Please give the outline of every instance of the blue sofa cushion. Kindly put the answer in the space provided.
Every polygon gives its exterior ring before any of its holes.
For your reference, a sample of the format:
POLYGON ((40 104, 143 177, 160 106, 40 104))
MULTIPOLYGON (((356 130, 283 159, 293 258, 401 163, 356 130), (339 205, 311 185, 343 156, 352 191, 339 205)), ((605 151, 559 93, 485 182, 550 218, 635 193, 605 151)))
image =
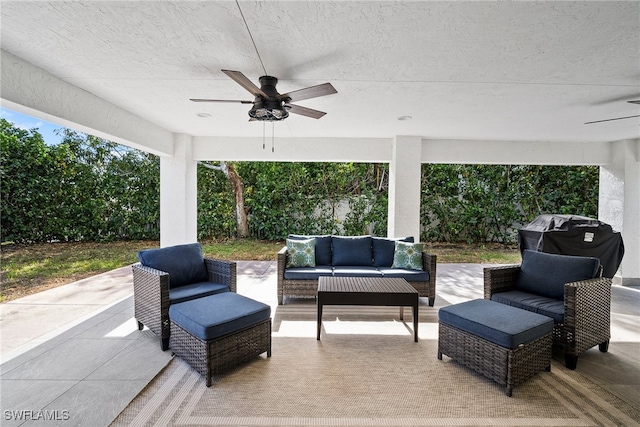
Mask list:
POLYGON ((337 266, 372 266, 372 240, 371 236, 358 236, 354 237, 336 236, 332 236, 332 250, 333 252, 332 265, 337 266))
POLYGON ((339 277, 383 277, 382 273, 375 267, 371 266, 333 266, 333 275, 339 277))
POLYGON ((193 243, 162 248, 139 251, 137 255, 139 261, 143 265, 168 273, 169 277, 170 288, 177 287, 193 283, 208 281, 208 272, 204 260, 201 247, 199 243, 193 243))
POLYGON ((395 240, 414 243, 414 237, 408 237, 395 239, 376 237, 372 237, 372 244, 373 266, 378 267, 390 267, 393 263, 395 248, 395 240))
POLYGON ((315 250, 315 238, 312 238, 303 240, 286 239, 287 253, 286 268, 295 267, 315 267, 316 263, 315 250))
POLYGON ((525 250, 523 254, 523 260, 515 285, 517 290, 560 300, 564 299, 564 284, 572 282, 590 279, 596 277, 599 269, 600 263, 598 258, 551 254, 529 250, 525 250))
POLYGON ((332 261, 332 247, 331 249, 332 235, 302 235, 290 234, 287 239, 298 240, 303 240, 311 238, 316 238, 315 247, 315 259, 316 265, 331 265, 332 261))
POLYGON ((221 293, 176 304, 172 304, 169 308, 169 318, 182 328, 203 340, 209 340, 224 336, 255 324, 270 318, 270 306, 263 303, 232 292, 221 293))
POLYGON ((497 293, 492 295, 491 300, 493 301, 534 312, 552 318, 554 322, 559 324, 564 322, 564 304, 563 300, 554 299, 519 291, 508 291, 497 293))
POLYGON ((542 315, 484 299, 478 299, 441 308, 439 312, 439 321, 485 339, 502 347, 512 349, 541 337, 551 332, 554 325, 553 319, 542 315))
POLYGON ((170 304, 175 304, 197 298, 230 291, 229 287, 227 285, 210 282, 199 282, 192 284, 184 285, 179 287, 175 287, 169 290, 169 296, 170 304))
POLYGON ((418 271, 418 270, 401 269, 389 268, 378 268, 385 278, 403 278, 409 282, 429 282, 430 276, 428 272, 423 270, 418 271))
POLYGON ((289 268, 285 269, 284 274, 284 278, 288 280, 317 280, 321 276, 330 276, 333 274, 333 270, 331 266, 318 266, 311 268, 289 268))

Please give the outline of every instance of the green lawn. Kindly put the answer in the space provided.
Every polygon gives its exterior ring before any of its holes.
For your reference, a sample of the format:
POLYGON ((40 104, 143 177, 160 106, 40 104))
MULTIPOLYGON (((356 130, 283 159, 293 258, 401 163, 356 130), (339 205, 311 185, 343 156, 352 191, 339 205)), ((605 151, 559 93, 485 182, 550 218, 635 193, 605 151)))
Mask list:
MULTIPOLYGON (((5 302, 34 293, 137 262, 136 253, 142 249, 159 247, 159 241, 134 241, 128 242, 93 243, 59 243, 24 245, 2 245, 1 282, 0 302, 5 302)), ((517 263, 521 260, 516 246, 505 247, 501 245, 427 244, 429 252, 437 254, 439 263, 495 263, 502 264, 517 263)), ((201 242, 205 256, 229 260, 276 260, 276 254, 283 246, 285 242, 262 241, 250 239, 201 242)))

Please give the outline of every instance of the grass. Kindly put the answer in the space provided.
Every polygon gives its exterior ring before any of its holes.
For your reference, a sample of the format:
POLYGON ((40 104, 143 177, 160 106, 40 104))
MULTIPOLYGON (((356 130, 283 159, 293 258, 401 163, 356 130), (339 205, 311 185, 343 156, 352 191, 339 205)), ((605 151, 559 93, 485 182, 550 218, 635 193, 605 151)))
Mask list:
MULTIPOLYGON (((5 302, 137 262, 136 254, 139 250, 159 247, 159 241, 128 241, 126 242, 94 243, 56 243, 25 245, 2 245, 1 262, 1 279, 0 302, 5 302)), ((428 243, 428 252, 438 254, 438 263, 487 263, 508 264, 521 262, 517 247, 493 244, 479 245, 428 243)), ((233 239, 221 241, 201 241, 205 256, 228 260, 276 260, 276 254, 283 246, 284 242, 264 241, 250 239, 242 240, 233 239)))

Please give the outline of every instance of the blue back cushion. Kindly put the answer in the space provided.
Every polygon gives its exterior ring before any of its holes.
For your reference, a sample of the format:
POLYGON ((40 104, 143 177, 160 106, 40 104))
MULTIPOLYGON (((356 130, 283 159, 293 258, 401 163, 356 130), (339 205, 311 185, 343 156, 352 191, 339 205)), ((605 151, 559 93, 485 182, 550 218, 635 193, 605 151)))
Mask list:
POLYGON ((208 279, 208 272, 205 265, 201 247, 199 243, 194 243, 163 248, 145 250, 138 252, 138 259, 143 265, 169 273, 170 288, 209 280, 208 279))
POLYGON ((528 250, 524 250, 523 259, 520 271, 516 281, 516 288, 521 291, 556 299, 564 299, 564 284, 566 283, 590 279, 596 277, 599 269, 600 263, 598 258, 550 254, 528 250))
POLYGON ((311 238, 316 238, 315 249, 315 261, 316 265, 331 265, 332 259, 331 245, 332 237, 331 235, 300 235, 290 234, 287 238, 294 240, 305 240, 311 238))
POLYGON ((393 264, 395 247, 395 240, 414 243, 414 237, 408 237, 396 239, 383 238, 379 237, 373 237, 372 240, 373 265, 377 267, 389 267, 393 264))
POLYGON ((372 240, 371 236, 344 237, 342 236, 332 236, 333 262, 331 263, 335 266, 372 266, 373 262, 372 253, 372 240))

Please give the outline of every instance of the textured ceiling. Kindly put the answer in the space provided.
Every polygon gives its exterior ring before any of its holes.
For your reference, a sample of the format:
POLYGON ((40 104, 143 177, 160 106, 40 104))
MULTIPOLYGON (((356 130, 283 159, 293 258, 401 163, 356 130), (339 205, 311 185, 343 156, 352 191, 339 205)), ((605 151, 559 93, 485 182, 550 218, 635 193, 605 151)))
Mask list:
POLYGON ((640 114, 640 107, 624 101, 640 98, 640 2, 488 2, 205 1, 1 2, 1 48, 60 78, 168 130, 200 136, 263 136, 263 124, 248 121, 248 104, 195 104, 189 98, 241 99, 252 100, 252 96, 219 70, 239 70, 256 83, 265 72, 279 78, 278 90, 282 93, 330 81, 339 94, 298 102, 303 106, 328 112, 320 120, 294 115, 273 127, 277 137, 391 137, 395 135, 418 135, 423 137, 484 140, 607 141, 640 137, 639 118, 589 125, 585 121, 640 114), (398 116, 413 116, 411 121, 398 121, 398 116), (210 113, 210 118, 199 118, 198 113, 210 113))

